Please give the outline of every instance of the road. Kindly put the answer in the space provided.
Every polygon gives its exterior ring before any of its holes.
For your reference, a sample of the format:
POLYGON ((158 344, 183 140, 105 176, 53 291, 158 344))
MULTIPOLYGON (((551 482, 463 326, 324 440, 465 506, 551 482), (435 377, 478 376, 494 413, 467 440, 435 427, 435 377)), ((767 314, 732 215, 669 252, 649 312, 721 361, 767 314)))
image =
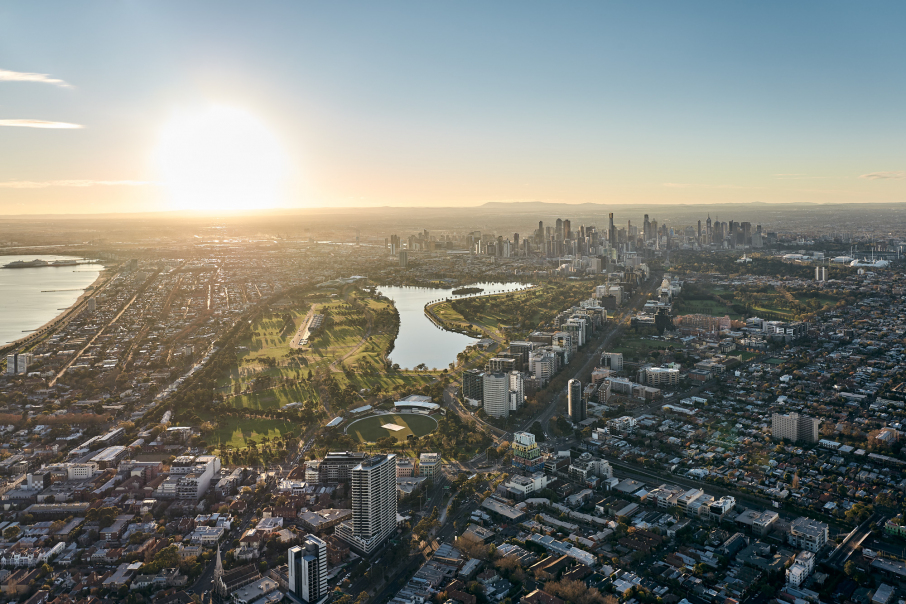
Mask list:
POLYGON ((842 543, 836 548, 828 558, 827 563, 832 567, 842 571, 846 562, 850 557, 862 544, 871 533, 871 529, 875 524, 884 519, 883 515, 875 512, 872 516, 849 533, 842 543))
MULTIPOLYGON (((211 590, 213 583, 213 576, 215 567, 216 557, 207 565, 202 573, 189 589, 187 593, 203 594, 205 592, 211 590)), ((246 513, 241 522, 229 531, 224 538, 223 543, 229 543, 234 539, 239 537, 248 527, 253 516, 252 513, 246 513)))
MULTIPOLYGON (((599 365, 601 353, 606 351, 623 333, 633 315, 637 313, 648 300, 648 295, 656 290, 662 281, 657 277, 653 275, 648 286, 631 297, 629 305, 618 314, 614 316, 615 321, 599 346, 588 358, 585 364, 576 371, 572 377, 587 382, 592 370, 599 365)), ((526 422, 522 429, 527 429, 536 421, 540 422, 543 429, 547 432, 550 419, 565 402, 566 393, 564 388, 558 393, 554 399, 542 413, 526 422)))
POLYGON ((47 387, 52 388, 56 383, 77 360, 86 352, 103 333, 119 319, 141 294, 143 294, 149 284, 156 278, 160 271, 158 270, 137 290, 135 294, 120 310, 110 321, 94 334, 84 347, 77 352, 72 358, 49 383, 47 387))
MULTIPOLYGON (((587 380, 593 368, 599 364, 601 353, 614 343, 615 339, 621 336, 630 319, 646 302, 650 293, 656 290, 661 281, 658 276, 653 275, 646 287, 632 296, 628 305, 618 314, 614 316, 606 334, 596 349, 587 356, 587 361, 573 373, 573 377, 587 380)), ((453 410, 468 423, 474 423, 478 429, 490 434, 494 440, 493 446, 497 446, 502 441, 511 438, 511 433, 496 427, 476 416, 461 403, 459 397, 460 383, 455 381, 446 387, 443 394, 445 406, 453 410)), ((547 431, 549 422, 564 401, 565 391, 561 390, 544 410, 524 423, 520 430, 528 430, 535 421, 540 421, 543 429, 547 431)), ((476 468, 475 461, 480 458, 478 456, 466 464, 471 470, 476 468)))

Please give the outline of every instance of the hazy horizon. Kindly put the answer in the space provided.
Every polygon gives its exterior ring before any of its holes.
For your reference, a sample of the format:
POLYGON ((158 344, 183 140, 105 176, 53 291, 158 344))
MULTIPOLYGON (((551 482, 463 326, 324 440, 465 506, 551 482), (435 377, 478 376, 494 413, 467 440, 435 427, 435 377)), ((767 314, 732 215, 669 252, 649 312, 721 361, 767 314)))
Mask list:
POLYGON ((464 3, 453 5, 264 3, 133 3, 100 6, 50 2, 4 6, 0 11, 0 215, 93 214, 197 210, 208 211, 342 207, 475 207, 490 202, 542 202, 571 204, 894 203, 906 201, 906 123, 901 106, 906 86, 899 65, 906 43, 898 28, 906 9, 902 4, 790 3, 575 3, 568 6, 464 3))

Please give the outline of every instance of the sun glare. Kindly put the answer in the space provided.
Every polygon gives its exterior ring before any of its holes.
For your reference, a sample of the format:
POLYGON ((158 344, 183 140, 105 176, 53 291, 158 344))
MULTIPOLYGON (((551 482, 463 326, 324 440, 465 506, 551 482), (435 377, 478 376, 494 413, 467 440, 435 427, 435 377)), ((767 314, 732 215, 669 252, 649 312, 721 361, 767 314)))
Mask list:
POLYGON ((185 113, 175 116, 162 131, 157 154, 157 162, 173 207, 180 210, 219 211, 251 210, 273 207, 279 204, 285 172, 285 156, 277 140, 264 124, 253 115, 240 109, 229 107, 213 107, 200 112, 185 113))

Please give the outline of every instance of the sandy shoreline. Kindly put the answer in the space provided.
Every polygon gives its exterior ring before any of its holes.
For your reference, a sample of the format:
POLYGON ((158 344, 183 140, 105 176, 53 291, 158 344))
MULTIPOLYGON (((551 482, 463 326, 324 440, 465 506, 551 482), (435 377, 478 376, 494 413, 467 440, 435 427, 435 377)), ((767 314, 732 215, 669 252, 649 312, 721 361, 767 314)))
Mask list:
POLYGON ((14 348, 23 346, 45 329, 56 327, 60 324, 71 319, 77 309, 86 303, 87 299, 97 292, 100 288, 103 282, 107 281, 110 274, 111 266, 105 263, 95 263, 103 265, 94 282, 89 285, 85 289, 72 304, 52 319, 44 324, 39 326, 21 338, 9 343, 0 346, 0 350, 4 350, 8 348, 14 348))

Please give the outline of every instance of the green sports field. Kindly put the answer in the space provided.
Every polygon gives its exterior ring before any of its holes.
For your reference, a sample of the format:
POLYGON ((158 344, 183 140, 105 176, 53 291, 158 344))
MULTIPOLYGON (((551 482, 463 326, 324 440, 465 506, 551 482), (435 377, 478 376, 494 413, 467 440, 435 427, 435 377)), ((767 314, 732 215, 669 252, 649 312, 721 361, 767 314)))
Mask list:
POLYGON ((420 437, 430 433, 437 428, 437 421, 429 416, 414 414, 389 414, 368 417, 354 421, 347 427, 346 432, 351 438, 356 438, 362 442, 374 442, 381 438, 392 436, 403 443, 410 434, 420 437), (387 424, 394 424, 404 428, 401 430, 393 430, 382 428, 387 424))

